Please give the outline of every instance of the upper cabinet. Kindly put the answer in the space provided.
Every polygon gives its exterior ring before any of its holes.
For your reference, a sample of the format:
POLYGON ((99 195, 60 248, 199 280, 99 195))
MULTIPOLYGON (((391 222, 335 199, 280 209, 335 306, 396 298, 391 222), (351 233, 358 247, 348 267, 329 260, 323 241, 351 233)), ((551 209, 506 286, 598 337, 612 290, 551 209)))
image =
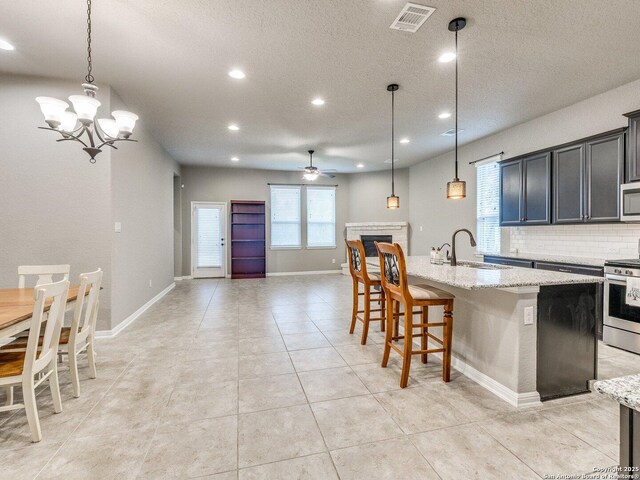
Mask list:
MULTIPOLYGON (((567 144, 550 151, 528 155, 505 161, 500 164, 501 181, 500 186, 500 226, 509 226, 617 222, 620 218, 620 185, 624 182, 625 166, 625 128, 567 144)), ((640 178, 640 110, 629 120, 636 130, 630 135, 629 155, 635 155, 635 159, 627 164, 627 175, 634 173, 636 181, 640 178)))
POLYGON ((542 153, 519 159, 505 162, 501 164, 500 200, 501 204, 500 215, 500 226, 526 225, 541 225, 550 223, 550 175, 551 165, 549 153, 542 153))
POLYGON ((629 182, 640 181, 640 110, 625 114, 625 116, 629 118, 628 137, 628 153, 626 175, 626 181, 629 182))
POLYGON ((594 222, 611 222, 619 220, 619 187, 623 181, 624 159, 624 133, 617 133, 557 149, 553 153, 553 224, 594 222))

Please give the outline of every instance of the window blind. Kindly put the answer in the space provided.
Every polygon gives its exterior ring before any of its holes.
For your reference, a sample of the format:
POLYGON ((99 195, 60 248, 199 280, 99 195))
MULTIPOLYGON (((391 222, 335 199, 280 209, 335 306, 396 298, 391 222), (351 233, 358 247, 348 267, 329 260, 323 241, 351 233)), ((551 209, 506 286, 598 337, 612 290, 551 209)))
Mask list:
POLYGON ((306 191, 307 199, 307 247, 336 247, 336 224, 335 187, 308 186, 306 191))
POLYGON ((197 235, 197 256, 196 263, 198 268, 216 268, 222 266, 221 232, 220 209, 216 208, 196 207, 197 235))
POLYGON ((499 207, 500 169, 496 161, 478 163, 477 166, 477 237, 477 249, 478 253, 489 254, 500 254, 501 233, 499 223, 499 207))
POLYGON ((298 186, 279 186, 271 185, 271 247, 301 247, 301 188, 298 186))

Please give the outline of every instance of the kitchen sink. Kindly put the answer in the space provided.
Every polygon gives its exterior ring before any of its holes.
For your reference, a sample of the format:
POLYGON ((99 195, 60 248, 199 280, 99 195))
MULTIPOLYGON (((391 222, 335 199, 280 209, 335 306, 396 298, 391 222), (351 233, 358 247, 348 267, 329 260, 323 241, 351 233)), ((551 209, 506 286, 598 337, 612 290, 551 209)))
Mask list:
POLYGON ((478 269, 487 270, 499 270, 510 269, 513 267, 502 265, 493 264, 485 263, 474 262, 462 261, 458 261, 456 266, 461 266, 478 269))

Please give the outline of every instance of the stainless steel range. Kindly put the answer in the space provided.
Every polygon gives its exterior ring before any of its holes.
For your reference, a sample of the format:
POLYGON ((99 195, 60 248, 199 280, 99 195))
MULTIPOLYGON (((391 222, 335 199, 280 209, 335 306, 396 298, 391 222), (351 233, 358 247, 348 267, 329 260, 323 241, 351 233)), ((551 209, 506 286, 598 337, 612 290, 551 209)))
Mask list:
POLYGON ((640 354, 640 307, 628 305, 626 299, 627 279, 631 277, 640 277, 640 259, 631 259, 627 260, 615 260, 605 262, 604 320, 603 333, 603 339, 604 343, 636 353, 640 354))

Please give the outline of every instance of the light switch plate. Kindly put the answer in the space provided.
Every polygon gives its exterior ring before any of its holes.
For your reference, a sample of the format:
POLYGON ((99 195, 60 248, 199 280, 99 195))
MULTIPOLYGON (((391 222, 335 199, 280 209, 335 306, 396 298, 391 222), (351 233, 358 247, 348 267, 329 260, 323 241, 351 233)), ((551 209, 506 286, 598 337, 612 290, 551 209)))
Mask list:
POLYGON ((115 222, 115 226, 114 229, 115 233, 121 233, 121 222, 115 222))
POLYGON ((529 306, 524 308, 524 324, 527 325, 533 325, 534 321, 534 308, 533 306, 529 306))

